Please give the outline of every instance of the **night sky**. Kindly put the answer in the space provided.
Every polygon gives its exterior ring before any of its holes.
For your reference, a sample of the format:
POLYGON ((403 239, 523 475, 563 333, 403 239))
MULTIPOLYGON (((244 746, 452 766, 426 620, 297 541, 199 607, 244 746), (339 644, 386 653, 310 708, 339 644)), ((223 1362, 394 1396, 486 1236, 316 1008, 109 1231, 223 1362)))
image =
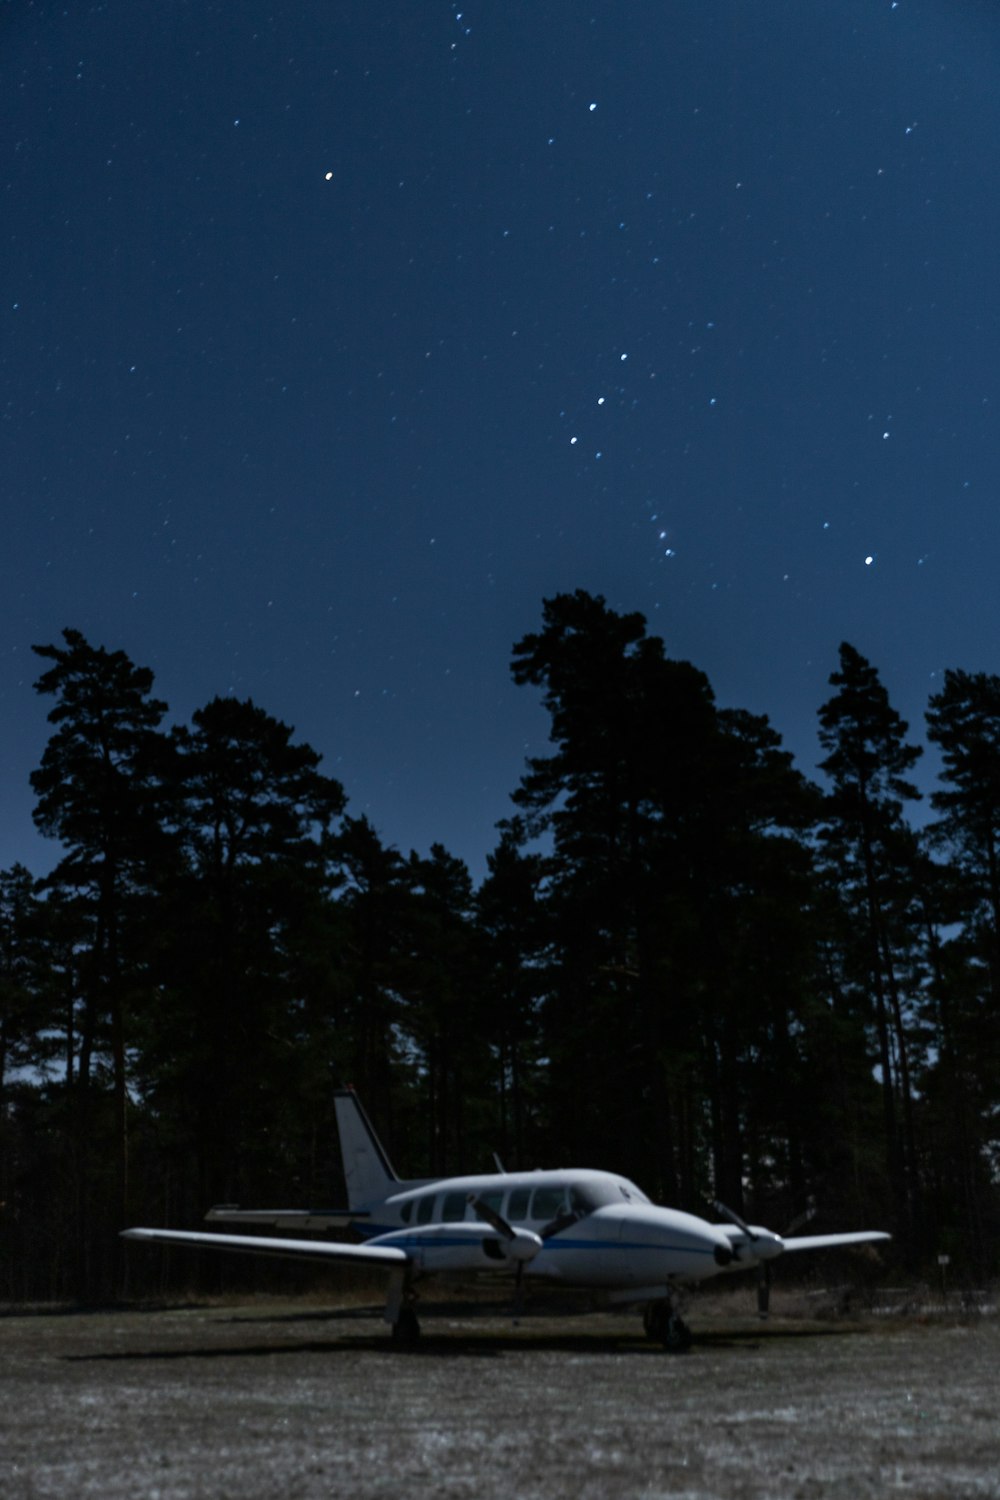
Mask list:
POLYGON ((251 697, 324 754, 323 767, 403 854, 439 840, 481 872, 527 755, 546 752, 547 721, 534 691, 510 684, 510 646, 539 623, 542 597, 585 587, 619 610, 641 610, 668 650, 707 671, 721 704, 767 713, 808 774, 819 758, 815 718, 844 638, 870 658, 915 731, 946 666, 1000 672, 997 599, 1000 376, 1000 6, 974 0, 363 0, 110 0, 104 4, 9 0, 0 7, 0 444, 2 510, 0 867, 21 860, 41 874, 59 853, 33 832, 29 778, 49 733, 32 644, 56 641, 65 625, 149 668, 177 723, 217 693, 251 697))

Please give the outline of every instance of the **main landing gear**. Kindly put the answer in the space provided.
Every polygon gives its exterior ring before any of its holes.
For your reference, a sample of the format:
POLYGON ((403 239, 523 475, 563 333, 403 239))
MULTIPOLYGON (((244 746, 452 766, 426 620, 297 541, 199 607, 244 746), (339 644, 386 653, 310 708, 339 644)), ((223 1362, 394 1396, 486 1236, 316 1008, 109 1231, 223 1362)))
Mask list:
POLYGON ((390 1326, 393 1343, 400 1347, 413 1347, 420 1337, 420 1326, 413 1304, 415 1296, 408 1267, 406 1271, 394 1271, 390 1278, 384 1319, 390 1326))
POLYGON ((643 1319, 645 1333, 651 1340, 661 1343, 667 1352, 676 1353, 686 1352, 690 1347, 692 1340, 691 1331, 670 1300, 665 1299, 648 1304, 643 1319))
POLYGON ((407 1304, 401 1308, 396 1319, 392 1324, 391 1333, 393 1343, 401 1347, 412 1347, 418 1341, 421 1331, 419 1321, 413 1307, 407 1304))

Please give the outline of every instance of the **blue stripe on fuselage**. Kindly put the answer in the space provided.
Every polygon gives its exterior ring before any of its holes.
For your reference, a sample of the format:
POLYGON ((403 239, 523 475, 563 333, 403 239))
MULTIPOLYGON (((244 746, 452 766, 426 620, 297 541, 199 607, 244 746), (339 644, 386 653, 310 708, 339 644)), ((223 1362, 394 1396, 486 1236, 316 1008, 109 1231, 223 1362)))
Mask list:
MULTIPOLYGON (((539 1253, 550 1254, 555 1251, 602 1251, 606 1253, 665 1251, 673 1253, 688 1253, 714 1256, 714 1247, 694 1244, 680 1245, 665 1243, 655 1244, 612 1240, 569 1238, 562 1234, 544 1242, 539 1253)), ((395 1243, 402 1248, 452 1248, 471 1245, 471 1238, 466 1235, 451 1238, 440 1235, 424 1235, 415 1228, 405 1239, 397 1238, 395 1243)), ((400 1236, 400 1230, 387 1227, 364 1225, 364 1240, 391 1233, 400 1236)), ((483 1238, 491 1238, 485 1225, 483 1238)))

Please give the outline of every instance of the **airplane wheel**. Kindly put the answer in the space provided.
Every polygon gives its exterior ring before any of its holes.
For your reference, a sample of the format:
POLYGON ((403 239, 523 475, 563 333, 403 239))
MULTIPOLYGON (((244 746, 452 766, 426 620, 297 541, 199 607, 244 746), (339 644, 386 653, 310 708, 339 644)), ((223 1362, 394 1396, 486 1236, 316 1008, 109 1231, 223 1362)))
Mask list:
POLYGON ((666 1303, 659 1303, 649 1306, 644 1315, 644 1329, 649 1338, 662 1344, 667 1352, 684 1352, 691 1347, 691 1333, 689 1328, 680 1316, 666 1303))
POLYGON ((392 1326, 392 1337, 394 1342, 402 1346, 413 1346, 418 1340, 421 1332, 418 1319, 412 1308, 404 1307, 400 1312, 398 1319, 392 1326))
POLYGON ((666 1351, 674 1353, 686 1352, 690 1349, 692 1338, 691 1331, 684 1321, 677 1315, 670 1315, 666 1321, 666 1327, 662 1336, 661 1340, 666 1351))
POLYGON ((668 1319, 668 1310, 664 1304, 658 1303, 648 1305, 643 1314, 643 1325, 646 1337, 655 1342, 661 1342, 665 1332, 668 1319))

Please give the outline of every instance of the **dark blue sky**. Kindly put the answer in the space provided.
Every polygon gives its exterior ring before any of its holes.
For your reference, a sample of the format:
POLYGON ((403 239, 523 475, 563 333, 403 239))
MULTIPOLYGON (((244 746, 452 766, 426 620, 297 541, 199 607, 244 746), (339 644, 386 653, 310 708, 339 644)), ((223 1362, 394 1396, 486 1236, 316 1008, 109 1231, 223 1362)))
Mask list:
POLYGON ((722 703, 768 713, 807 773, 818 758, 814 724, 844 637, 872 659, 914 730, 945 666, 1000 672, 997 595, 1000 374, 1000 11, 968 0, 499 0, 453 5, 436 0, 114 1, 86 6, 17 1, 1 7, 0 492, 2 499, 0 864, 45 869, 56 853, 33 834, 29 780, 48 733, 31 644, 56 640, 66 624, 152 668, 177 721, 219 692, 252 697, 320 750, 350 797, 403 852, 440 840, 480 871, 527 753, 543 753, 547 725, 534 694, 509 684, 510 645, 538 624, 542 597, 581 586, 644 614, 671 652, 706 670, 722 703))

